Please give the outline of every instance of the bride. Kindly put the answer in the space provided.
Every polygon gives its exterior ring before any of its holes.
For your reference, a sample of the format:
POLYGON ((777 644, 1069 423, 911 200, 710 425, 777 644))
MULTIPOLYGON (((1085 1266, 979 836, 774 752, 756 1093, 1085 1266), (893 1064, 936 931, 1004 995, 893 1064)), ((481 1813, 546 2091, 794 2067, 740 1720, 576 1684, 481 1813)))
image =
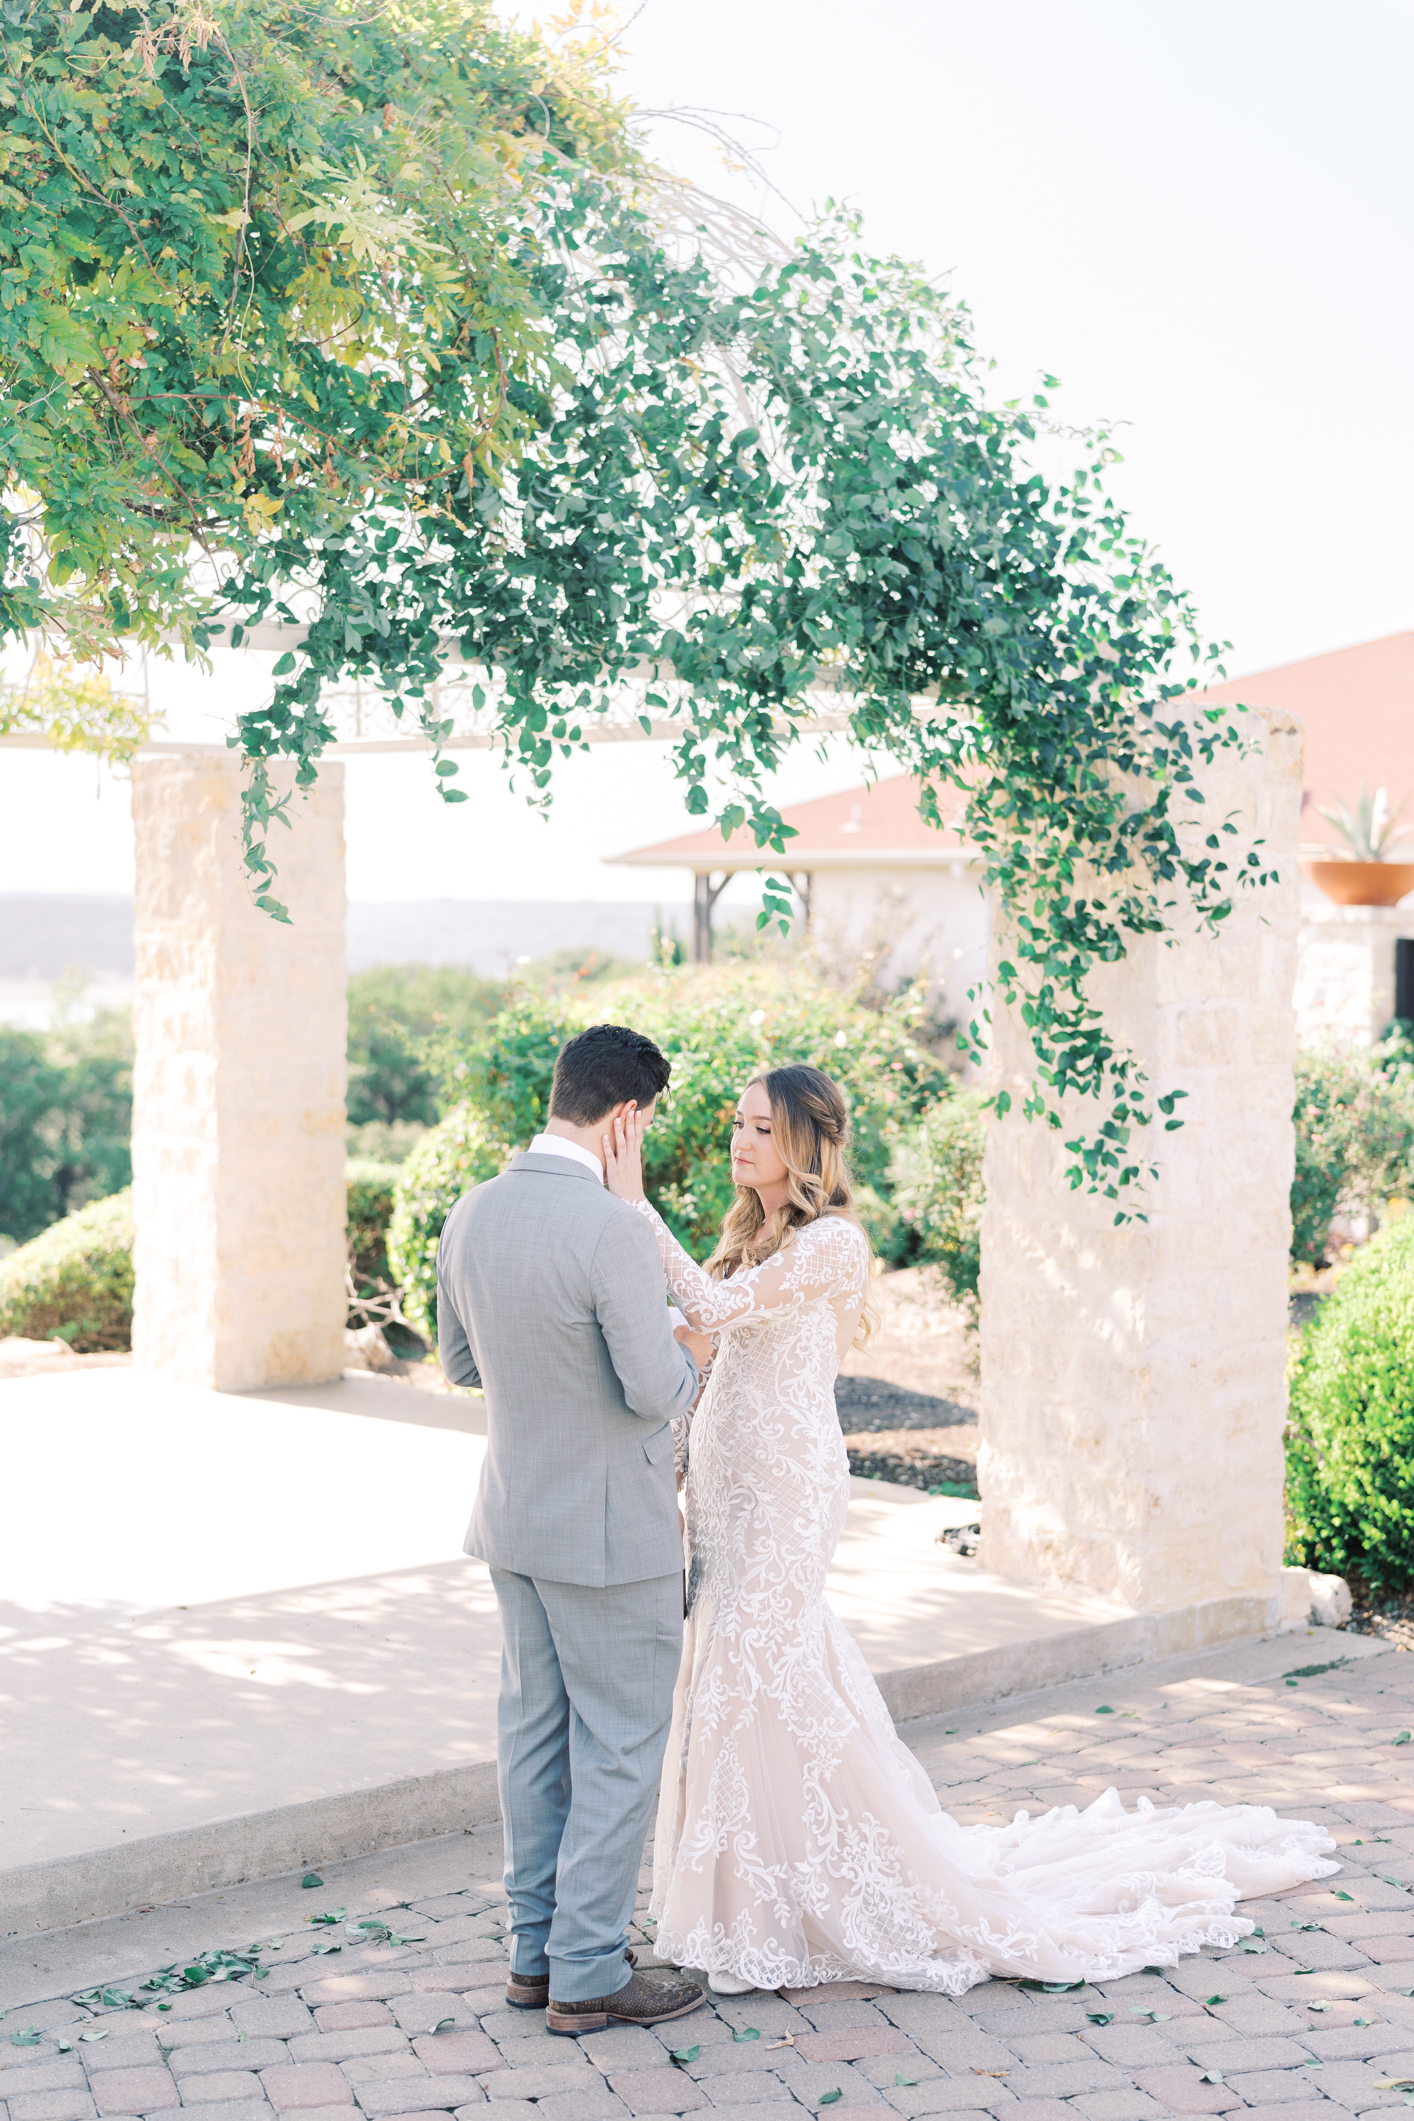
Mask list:
POLYGON ((710 1377, 692 1420, 686 1482, 690 1609, 657 1817, 652 1908, 661 1958, 707 1972, 711 1989, 726 1994, 852 1978, 959 1995, 988 1976, 1107 1980, 1248 1934, 1234 1902, 1332 1872, 1331 1840, 1317 1825, 1280 1820, 1267 1808, 1202 1804, 1127 1812, 1112 1789, 1081 1812, 1070 1805, 1002 1827, 961 1827, 943 1812, 924 1772, 898 1736, 859 1649, 825 1602, 825 1580, 846 1518, 850 1475, 832 1387, 841 1362, 860 1330, 870 1275, 869 1245, 851 1206, 845 1101, 836 1083, 811 1066, 772 1069, 747 1083, 733 1117, 731 1167, 738 1193, 705 1268, 689 1258, 643 1195, 640 1118, 634 1112, 604 1142, 609 1187, 652 1222, 670 1290, 694 1332, 713 1337, 710 1377))

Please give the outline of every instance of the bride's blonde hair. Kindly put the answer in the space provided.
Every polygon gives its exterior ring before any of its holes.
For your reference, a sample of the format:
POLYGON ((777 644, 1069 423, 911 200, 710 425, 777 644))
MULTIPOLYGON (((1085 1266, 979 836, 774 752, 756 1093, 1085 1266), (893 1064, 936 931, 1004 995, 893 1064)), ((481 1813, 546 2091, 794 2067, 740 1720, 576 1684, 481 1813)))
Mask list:
MULTIPOLYGON (((822 1071, 805 1064, 768 1070, 752 1078, 745 1087, 764 1086, 771 1109, 773 1143, 787 1169, 787 1201, 768 1220, 758 1194, 753 1187, 737 1187, 735 1199, 721 1223, 717 1244, 706 1266, 719 1280, 774 1253, 790 1240, 795 1231, 828 1214, 861 1226, 854 1204, 847 1154, 849 1131, 848 1110, 840 1087, 822 1071)), ((874 1318, 866 1305, 857 1346, 867 1341, 874 1318)))

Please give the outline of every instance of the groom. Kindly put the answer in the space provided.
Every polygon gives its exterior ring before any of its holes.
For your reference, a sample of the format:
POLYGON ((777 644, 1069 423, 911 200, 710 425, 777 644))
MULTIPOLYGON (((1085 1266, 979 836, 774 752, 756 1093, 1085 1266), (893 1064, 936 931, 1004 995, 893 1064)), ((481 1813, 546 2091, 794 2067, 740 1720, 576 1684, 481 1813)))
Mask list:
POLYGON ((601 2029, 610 2018, 647 2026, 686 2014, 704 2001, 694 1983, 638 1975, 625 1948, 649 1816, 656 1796, 682 1645, 682 1561, 671 1418, 687 1412, 698 1390, 698 1367, 671 1330, 658 1251, 646 1220, 605 1190, 602 1140, 615 1119, 636 1107, 648 1118, 671 1068, 653 1042, 621 1026, 598 1025, 566 1043, 556 1061, 548 1125, 503 1173, 460 1198, 445 1222, 438 1257, 439 1349, 448 1379, 485 1390, 488 1445, 465 1551, 490 1564, 504 1632, 498 1715, 498 1773, 512 1942, 508 2003, 546 2010, 549 2030, 573 2034, 601 2029))

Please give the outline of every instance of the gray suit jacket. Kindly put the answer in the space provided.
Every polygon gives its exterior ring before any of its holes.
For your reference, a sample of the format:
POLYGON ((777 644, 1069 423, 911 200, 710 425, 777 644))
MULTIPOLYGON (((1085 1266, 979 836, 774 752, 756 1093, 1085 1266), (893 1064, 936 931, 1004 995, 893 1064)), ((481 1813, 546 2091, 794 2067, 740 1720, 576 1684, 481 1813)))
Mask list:
POLYGON ((454 1205, 443 1229, 438 1256, 439 1353, 450 1381, 484 1388, 489 1443, 464 1550, 498 1568, 595 1588, 667 1575, 683 1567, 670 1418, 687 1412, 697 1391, 697 1366, 672 1336, 656 1244, 646 1220, 609 1194, 589 1170, 570 1159, 522 1152, 504 1173, 475 1187, 454 1205))

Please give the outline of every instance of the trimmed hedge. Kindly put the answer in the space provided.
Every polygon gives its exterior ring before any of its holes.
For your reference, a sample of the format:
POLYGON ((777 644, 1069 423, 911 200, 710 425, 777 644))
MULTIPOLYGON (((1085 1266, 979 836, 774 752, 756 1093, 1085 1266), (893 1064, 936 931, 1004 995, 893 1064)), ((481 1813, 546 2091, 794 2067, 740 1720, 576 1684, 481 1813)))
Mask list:
POLYGON ((0 1337, 65 1340, 78 1354, 126 1349, 131 1345, 133 1281, 132 1251, 133 1241, 132 1193, 130 1188, 79 1209, 0 1261, 0 1337))
POLYGON ((1361 1249, 1309 1328, 1293 1369, 1287 1449, 1290 1559, 1330 1572, 1351 1575, 1376 1592, 1414 1584, 1414 1214, 1393 1223, 1361 1249))
POLYGON ((432 1131, 397 1172, 392 1220, 388 1228, 387 1252, 392 1278, 402 1285, 404 1316, 435 1345, 437 1336, 436 1305, 436 1254, 442 1228, 454 1202, 473 1186, 501 1172, 512 1152, 493 1138, 482 1114, 471 1104, 462 1104, 432 1131))

